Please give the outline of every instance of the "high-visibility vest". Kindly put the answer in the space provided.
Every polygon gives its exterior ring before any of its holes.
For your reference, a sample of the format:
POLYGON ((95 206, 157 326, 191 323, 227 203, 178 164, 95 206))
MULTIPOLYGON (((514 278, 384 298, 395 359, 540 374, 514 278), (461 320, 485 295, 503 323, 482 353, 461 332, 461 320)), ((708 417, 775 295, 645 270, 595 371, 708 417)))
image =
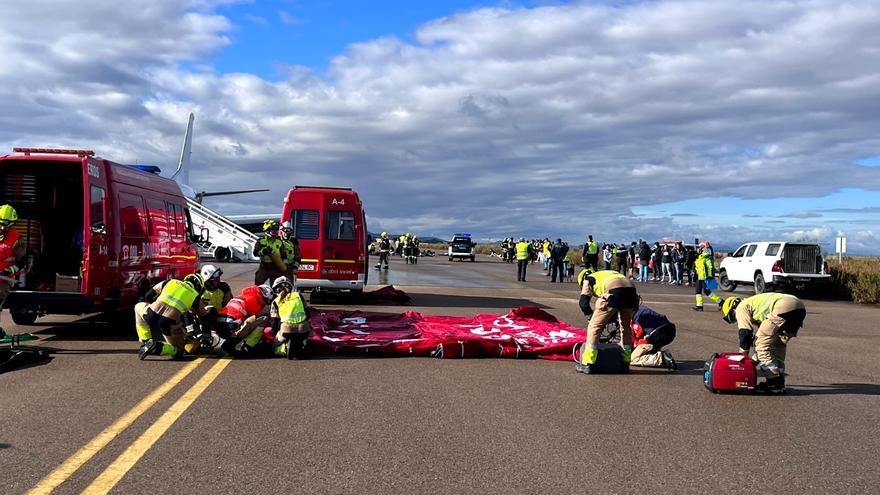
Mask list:
POLYGON ((282 240, 282 243, 285 250, 287 256, 285 260, 283 260, 288 267, 295 263, 295 248, 293 242, 286 240, 282 240))
POLYGON ((20 236, 19 232, 15 228, 10 228, 4 238, 0 242, 0 271, 7 269, 15 263, 16 259, 14 253, 14 248, 17 241, 19 240, 20 236))
POLYGON ((529 242, 520 242, 516 244, 516 254, 517 260, 527 260, 529 257, 529 242))
POLYGON ((771 292, 752 296, 744 300, 739 304, 747 304, 752 310, 751 318, 758 322, 763 322, 771 313, 773 308, 778 301, 787 298, 796 298, 791 295, 771 292))
POLYGON ((385 253, 390 252, 391 248, 391 246, 390 241, 386 238, 381 238, 379 244, 380 252, 384 252, 385 253))
POLYGON ((578 274, 577 278, 577 282, 579 286, 583 285, 584 280, 590 273, 588 269, 582 269, 578 274))
POLYGON ((593 294, 597 297, 602 297, 605 293, 608 282, 615 279, 622 279, 626 280, 625 276, 618 272, 613 270, 603 270, 592 273, 589 277, 594 279, 595 283, 592 287, 593 294))
POLYGON ((261 312, 266 304, 261 292, 257 286, 249 286, 242 290, 242 293, 232 298, 223 309, 218 312, 221 314, 226 315, 236 320, 242 320, 251 315, 255 315, 261 312))
POLYGON ((306 320, 306 313, 304 304, 301 295, 295 291, 288 294, 277 306, 280 320, 282 323, 295 324, 299 324, 306 320))
POLYGON ((181 313, 187 312, 192 306, 199 294, 191 285, 176 279, 170 279, 165 286, 156 301, 170 306, 181 313))
POLYGON ((715 276, 714 269, 714 263, 711 257, 708 254, 704 253, 698 256, 695 262, 695 268, 698 280, 706 280, 715 276))
POLYGON ((571 258, 571 254, 570 250, 568 251, 566 251, 566 253, 563 259, 564 262, 570 262, 571 258))
POLYGON ((207 289, 203 291, 201 298, 205 306, 212 306, 218 310, 222 309, 223 305, 224 291, 218 288, 218 289, 212 291, 207 289))
MULTIPOLYGON (((267 247, 280 256, 281 248, 284 242, 281 238, 275 238, 274 240, 270 241, 268 237, 263 237, 258 240, 261 247, 267 247)), ((262 255, 261 253, 260 261, 264 263, 272 263, 273 261, 270 255, 262 255)))
POLYGON ((587 248, 587 253, 590 254, 598 254, 598 249, 599 247, 597 242, 596 241, 592 241, 588 243, 587 248))
POLYGON ((543 252, 545 256, 549 256, 550 254, 550 247, 551 243, 549 242, 544 242, 543 247, 543 252))

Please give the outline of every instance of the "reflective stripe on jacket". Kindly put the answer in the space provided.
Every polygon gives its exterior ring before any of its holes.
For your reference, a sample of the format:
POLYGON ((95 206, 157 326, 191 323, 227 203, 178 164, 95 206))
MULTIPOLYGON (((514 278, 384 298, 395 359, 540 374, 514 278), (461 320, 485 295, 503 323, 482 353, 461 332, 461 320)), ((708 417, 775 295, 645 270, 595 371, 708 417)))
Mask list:
POLYGON ((529 259, 529 242, 520 242, 516 244, 516 254, 517 260, 525 260, 529 259))
POLYGON ((795 296, 785 294, 769 292, 771 293, 758 294, 745 299, 740 304, 746 305, 752 309, 751 319, 758 322, 763 322, 771 313, 776 303, 780 300, 788 298, 796 299, 795 296))
POLYGON ((595 272, 587 277, 588 279, 592 278, 596 282, 592 286, 592 292, 597 298, 602 297, 605 293, 608 282, 615 279, 622 279, 626 280, 625 276, 618 272, 613 270, 603 270, 595 272))
MULTIPOLYGON (((268 237, 261 237, 258 242, 261 247, 261 251, 265 247, 269 248, 280 257, 281 249, 284 241, 279 238, 274 239, 273 241, 269 241, 268 237)), ((260 261, 264 263, 273 263, 271 256, 260 253, 260 261)))
POLYGON ((307 316, 304 303, 300 294, 294 291, 290 293, 277 305, 280 319, 282 323, 295 324, 301 323, 307 319, 307 316))
POLYGON ((187 312, 192 306, 199 294, 191 285, 176 279, 173 279, 168 281, 157 299, 158 302, 168 305, 181 313, 187 312))
POLYGON ((715 276, 714 269, 714 263, 711 257, 707 253, 702 253, 697 258, 695 262, 695 268, 698 280, 706 280, 715 276))

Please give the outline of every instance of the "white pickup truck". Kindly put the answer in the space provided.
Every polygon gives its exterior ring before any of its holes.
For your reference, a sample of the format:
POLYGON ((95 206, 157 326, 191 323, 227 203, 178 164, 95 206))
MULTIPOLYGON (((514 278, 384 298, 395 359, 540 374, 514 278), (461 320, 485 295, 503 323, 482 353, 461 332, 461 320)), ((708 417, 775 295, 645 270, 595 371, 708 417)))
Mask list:
POLYGON ((722 260, 719 269, 719 284, 723 290, 732 291, 739 285, 753 285, 755 294, 777 290, 801 290, 830 281, 827 264, 823 259, 819 245, 806 243, 793 243, 781 241, 758 241, 744 244, 731 254, 722 260))

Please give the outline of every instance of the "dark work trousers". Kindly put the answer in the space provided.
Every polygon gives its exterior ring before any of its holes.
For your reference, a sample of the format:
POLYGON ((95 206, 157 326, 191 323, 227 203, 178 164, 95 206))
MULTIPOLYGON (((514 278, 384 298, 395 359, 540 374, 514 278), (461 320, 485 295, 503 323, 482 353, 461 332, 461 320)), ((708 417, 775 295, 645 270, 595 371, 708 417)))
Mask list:
POLYGON ((586 256, 586 262, 587 268, 591 268, 595 271, 599 270, 598 269, 598 253, 596 254, 592 254, 588 253, 586 256))
POLYGON ((530 260, 517 260, 518 277, 518 281, 525 281, 526 275, 526 271, 529 261, 530 260))
POLYGON ((558 277, 558 282, 563 282, 563 278, 565 275, 563 272, 563 264, 561 259, 551 259, 551 282, 556 282, 558 277))

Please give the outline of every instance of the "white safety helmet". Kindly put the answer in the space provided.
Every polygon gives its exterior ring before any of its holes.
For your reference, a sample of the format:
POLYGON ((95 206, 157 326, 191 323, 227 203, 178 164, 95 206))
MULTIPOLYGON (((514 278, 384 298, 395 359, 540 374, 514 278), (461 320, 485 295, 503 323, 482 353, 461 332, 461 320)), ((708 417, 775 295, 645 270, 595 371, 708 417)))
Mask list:
POLYGON ((277 294, 283 288, 289 291, 293 291, 293 284, 289 278, 285 276, 280 276, 274 280, 272 284, 272 288, 273 292, 277 294))
POLYGON ((208 264, 203 266, 200 271, 200 274, 206 282, 212 279, 219 279, 223 273, 222 269, 213 265, 208 264))
POLYGON ((270 285, 266 284, 263 284, 258 287, 262 295, 266 301, 270 301, 274 298, 275 294, 270 285))

